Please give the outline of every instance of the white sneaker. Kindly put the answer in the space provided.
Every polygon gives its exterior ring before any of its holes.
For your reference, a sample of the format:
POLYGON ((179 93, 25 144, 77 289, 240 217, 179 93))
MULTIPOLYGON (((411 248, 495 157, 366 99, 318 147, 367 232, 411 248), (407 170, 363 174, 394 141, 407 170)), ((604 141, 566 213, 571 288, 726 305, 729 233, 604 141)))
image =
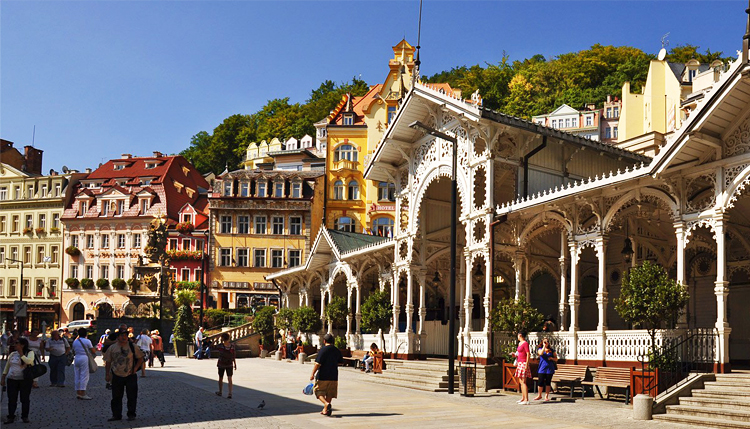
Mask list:
POLYGON ((87 395, 83 395, 85 396, 79 396, 79 399, 86 400, 92 400, 93 398, 87 395))
POLYGON ((523 401, 518 404, 522 405, 529 405, 529 401, 523 401))
POLYGON ((522 404, 520 403, 524 402, 523 399, 521 399, 515 402, 518 404, 522 404))

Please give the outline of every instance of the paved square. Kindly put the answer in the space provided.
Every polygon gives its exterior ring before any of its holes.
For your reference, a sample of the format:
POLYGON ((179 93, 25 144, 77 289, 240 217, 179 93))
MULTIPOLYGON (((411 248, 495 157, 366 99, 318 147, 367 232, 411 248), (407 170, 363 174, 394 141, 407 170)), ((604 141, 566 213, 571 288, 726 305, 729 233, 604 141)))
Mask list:
MULTIPOLYGON (((233 399, 215 396, 217 374, 216 359, 199 361, 167 356, 167 367, 148 369, 146 378, 139 378, 138 417, 136 421, 109 422, 111 392, 105 389, 103 367, 91 376, 89 393, 94 399, 90 401, 77 400, 72 386, 72 367, 68 367, 66 388, 50 388, 47 374, 40 382, 41 388, 32 390, 30 424, 22 424, 19 419, 11 427, 32 428, 203 428, 207 427, 238 428, 256 427, 271 428, 360 427, 413 427, 428 425, 433 428, 482 428, 508 426, 516 428, 615 428, 662 429, 680 426, 666 423, 633 421, 631 408, 621 402, 588 400, 571 403, 537 403, 527 406, 519 406, 514 403, 520 396, 510 393, 497 393, 468 398, 381 385, 367 382, 366 378, 378 376, 347 368, 340 370, 340 399, 334 401, 334 415, 330 417, 320 416, 321 405, 315 398, 303 395, 301 391, 308 381, 312 366, 258 358, 238 360, 233 399), (256 407, 262 400, 266 405, 262 411, 256 407)), ((7 416, 7 397, 2 402, 2 416, 7 416)))

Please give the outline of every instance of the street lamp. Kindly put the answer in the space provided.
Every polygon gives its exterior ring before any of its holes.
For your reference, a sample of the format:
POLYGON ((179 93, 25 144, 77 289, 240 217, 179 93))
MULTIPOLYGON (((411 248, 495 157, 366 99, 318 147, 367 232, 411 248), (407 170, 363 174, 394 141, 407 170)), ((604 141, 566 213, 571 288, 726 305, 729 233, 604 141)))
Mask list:
POLYGON ((455 291, 456 283, 457 226, 457 151, 458 141, 456 137, 441 132, 424 124, 419 121, 413 121, 408 127, 415 129, 420 129, 433 136, 448 141, 452 143, 452 165, 451 188, 451 207, 450 246, 450 264, 449 319, 449 342, 448 344, 449 366, 448 394, 454 394, 455 374, 454 376, 455 356, 456 328, 455 313, 456 295, 455 291))
POLYGON ((14 304, 14 310, 16 314, 16 325, 17 329, 21 330, 21 322, 23 318, 19 316, 20 312, 20 307, 23 306, 23 274, 24 264, 22 260, 15 259, 8 257, 4 258, 13 263, 18 263, 20 266, 19 296, 19 300, 14 304))
POLYGON ((207 228, 202 234, 206 237, 202 238, 195 237, 191 235, 187 235, 180 233, 181 236, 195 239, 201 241, 201 251, 202 255, 201 260, 201 279, 199 287, 200 287, 200 296, 199 319, 199 327, 203 325, 203 308, 205 304, 204 297, 204 292, 207 286, 205 281, 206 277, 206 254, 208 249, 207 240, 209 232, 207 228))

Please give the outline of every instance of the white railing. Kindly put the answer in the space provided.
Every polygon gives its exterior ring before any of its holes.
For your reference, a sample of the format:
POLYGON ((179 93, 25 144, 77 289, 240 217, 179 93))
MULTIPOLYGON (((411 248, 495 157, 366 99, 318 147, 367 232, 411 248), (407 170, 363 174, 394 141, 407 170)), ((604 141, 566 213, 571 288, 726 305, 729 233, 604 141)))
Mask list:
POLYGON ((488 340, 486 334, 482 331, 478 331, 476 332, 470 332, 471 337, 468 346, 470 350, 465 350, 463 353, 464 356, 472 359, 477 358, 486 358, 488 355, 488 340))
POLYGON ((599 358, 598 353, 599 342, 602 341, 602 335, 598 332, 577 332, 577 359, 582 360, 595 360, 599 358))

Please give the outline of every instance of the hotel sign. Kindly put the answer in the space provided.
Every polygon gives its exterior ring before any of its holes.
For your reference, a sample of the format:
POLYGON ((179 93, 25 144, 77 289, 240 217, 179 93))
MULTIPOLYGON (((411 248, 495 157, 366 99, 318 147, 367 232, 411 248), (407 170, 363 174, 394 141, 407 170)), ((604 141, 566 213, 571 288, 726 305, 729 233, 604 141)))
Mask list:
POLYGON ((393 204, 384 205, 380 205, 373 203, 370 208, 370 211, 379 211, 377 212, 386 211, 395 211, 395 205, 393 204))

